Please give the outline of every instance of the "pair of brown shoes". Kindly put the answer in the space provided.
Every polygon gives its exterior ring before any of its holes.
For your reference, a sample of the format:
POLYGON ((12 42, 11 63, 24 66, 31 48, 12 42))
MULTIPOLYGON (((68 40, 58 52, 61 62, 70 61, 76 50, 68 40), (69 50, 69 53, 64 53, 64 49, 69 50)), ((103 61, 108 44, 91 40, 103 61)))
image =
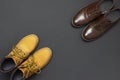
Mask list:
POLYGON ((37 45, 39 40, 37 36, 33 34, 31 34, 21 39, 18 44, 14 47, 10 53, 1 60, 0 65, 0 71, 4 73, 12 72, 10 78, 10 80, 24 80, 36 73, 39 73, 44 66, 48 63, 52 55, 52 53, 51 49, 47 47, 40 49, 33 54, 34 55, 29 56, 31 52, 35 49, 37 45))
POLYGON ((102 35, 112 27, 113 25, 114 24, 120 20, 120 10, 119 8, 115 8, 114 0, 99 0, 95 2, 94 2, 83 8, 73 17, 72 24, 74 27, 78 28, 84 25, 88 24, 88 25, 83 31, 82 34, 82 38, 86 41, 90 41, 95 39, 101 36, 102 35), (87 23, 91 23, 89 24, 87 23))

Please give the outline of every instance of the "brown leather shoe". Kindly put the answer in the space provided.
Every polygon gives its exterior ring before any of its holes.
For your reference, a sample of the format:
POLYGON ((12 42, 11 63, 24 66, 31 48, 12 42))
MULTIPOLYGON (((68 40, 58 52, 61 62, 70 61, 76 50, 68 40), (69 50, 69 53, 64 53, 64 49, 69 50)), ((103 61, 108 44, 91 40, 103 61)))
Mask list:
POLYGON ((94 2, 83 8, 73 17, 72 21, 72 25, 77 28, 82 26, 85 25, 91 21, 92 21, 104 13, 108 11, 112 8, 113 8, 114 4, 114 0, 99 0, 95 2, 94 2))
POLYGON ((29 34, 31 35, 28 35, 21 39, 18 43, 7 56, 3 57, 3 59, 1 59, 0 66, 0 71, 4 73, 10 72, 11 71, 21 64, 30 54, 36 47, 38 43, 38 39, 39 40, 37 36, 38 35, 33 34, 29 34))
POLYGON ((82 33, 82 38, 86 41, 90 41, 95 39, 101 36, 102 35, 112 27, 113 25, 114 24, 120 20, 120 9, 112 9, 111 11, 101 16, 90 24, 91 25, 87 25, 89 26, 85 28, 82 33))

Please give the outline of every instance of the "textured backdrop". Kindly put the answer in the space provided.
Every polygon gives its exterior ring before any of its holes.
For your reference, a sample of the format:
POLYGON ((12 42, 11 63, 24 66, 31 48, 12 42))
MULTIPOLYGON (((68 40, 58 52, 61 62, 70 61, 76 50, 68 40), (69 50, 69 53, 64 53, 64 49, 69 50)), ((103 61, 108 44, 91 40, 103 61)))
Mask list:
MULTIPOLYGON (((40 75, 36 75, 27 80, 120 80, 120 21, 110 30, 103 36, 100 38, 92 42, 84 42, 81 38, 81 32, 83 28, 76 29, 71 26, 71 20, 73 15, 81 8, 86 5, 95 0, 0 0, 0 58, 1 58, 9 53, 12 47, 23 37, 31 33, 34 33, 38 35, 40 39, 40 41, 39 45, 37 49, 47 46, 53 49, 53 56, 48 66, 43 69, 40 75)), ((0 73, 0 80, 9 80, 9 78, 10 74, 4 74, 0 73)), ((116 2, 119 7, 120 2, 120 0, 118 0, 119 2, 116 2)))

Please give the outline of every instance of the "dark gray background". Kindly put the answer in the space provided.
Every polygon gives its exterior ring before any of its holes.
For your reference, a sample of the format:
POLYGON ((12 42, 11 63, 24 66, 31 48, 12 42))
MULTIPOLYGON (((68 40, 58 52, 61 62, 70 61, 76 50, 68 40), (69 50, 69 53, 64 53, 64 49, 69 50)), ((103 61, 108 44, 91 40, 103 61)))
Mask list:
MULTIPOLYGON (((40 75, 36 75, 30 78, 29 80, 120 80, 120 22, 118 23, 110 30, 103 36, 95 41, 91 42, 86 42, 81 39, 81 32, 83 28, 76 29, 71 26, 71 21, 72 17, 79 9, 96 0, 0 0, 0 58, 1 58, 8 54, 13 46, 23 37, 31 33, 34 33, 38 35, 40 39, 40 43, 37 49, 47 46, 53 49, 53 56, 48 66, 45 67, 40 75)), ((9 75, 11 74, 4 74, 0 73, 0 80, 9 80, 9 75)), ((118 6, 120 2, 116 1, 118 6)))

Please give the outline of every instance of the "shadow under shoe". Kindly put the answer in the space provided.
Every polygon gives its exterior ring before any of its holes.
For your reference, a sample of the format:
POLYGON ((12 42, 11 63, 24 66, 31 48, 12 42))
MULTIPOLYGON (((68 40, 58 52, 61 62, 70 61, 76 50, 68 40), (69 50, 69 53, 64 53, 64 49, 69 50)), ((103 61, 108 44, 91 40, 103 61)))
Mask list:
POLYGON ((86 41, 90 41, 94 40, 99 37, 101 36, 111 28, 114 24, 120 20, 120 9, 113 9, 115 8, 112 9, 108 12, 104 14, 95 20, 84 29, 82 33, 82 38, 86 41))
POLYGON ((100 0, 96 1, 83 8, 73 17, 72 22, 73 27, 76 27, 77 28, 87 24, 95 19, 100 16, 104 13, 108 11, 112 8, 114 7, 114 0, 100 0))
POLYGON ((23 62, 30 54, 35 48, 37 46, 38 42, 38 37, 36 35, 32 34, 29 35, 20 40, 19 42, 12 50, 7 56, 3 57, 3 59, 1 59, 0 66, 0 71, 4 73, 7 73, 12 71, 13 70, 23 62))

